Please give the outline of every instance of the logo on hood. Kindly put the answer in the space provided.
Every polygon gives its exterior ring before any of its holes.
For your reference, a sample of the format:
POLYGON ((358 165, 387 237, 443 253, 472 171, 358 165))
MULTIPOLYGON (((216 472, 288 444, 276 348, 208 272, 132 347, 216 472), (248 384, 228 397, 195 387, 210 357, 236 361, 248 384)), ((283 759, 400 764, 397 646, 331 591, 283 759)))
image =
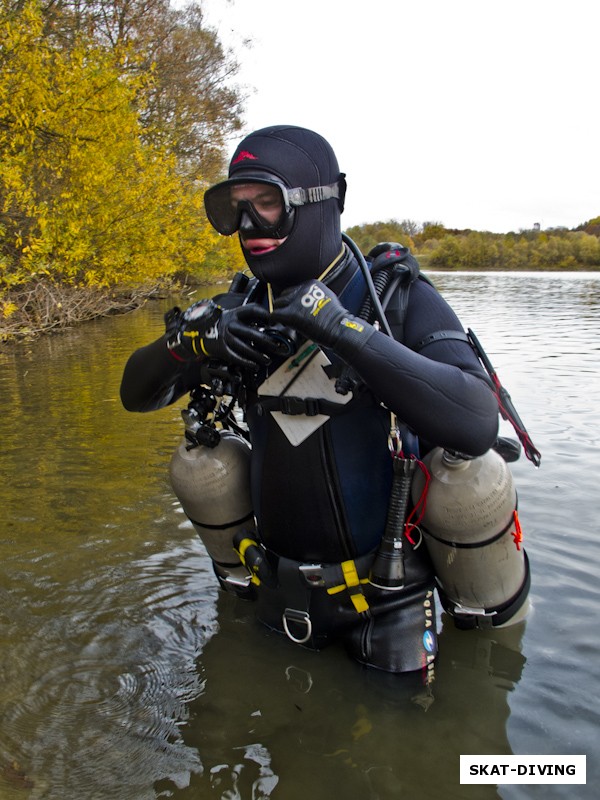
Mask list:
POLYGON ((248 151, 242 149, 238 155, 232 162, 232 166, 245 160, 256 160, 259 158, 248 151))

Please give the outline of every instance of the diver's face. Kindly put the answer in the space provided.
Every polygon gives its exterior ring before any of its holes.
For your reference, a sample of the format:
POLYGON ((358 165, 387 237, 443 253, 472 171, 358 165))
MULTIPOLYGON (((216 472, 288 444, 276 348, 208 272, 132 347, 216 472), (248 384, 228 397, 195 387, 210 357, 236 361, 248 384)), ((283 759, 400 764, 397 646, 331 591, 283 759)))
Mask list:
POLYGON ((254 183, 234 185, 231 190, 231 202, 235 209, 240 201, 246 201, 250 203, 258 215, 269 225, 275 225, 282 216, 284 212, 283 198, 281 193, 277 187, 266 184, 254 183))
MULTIPOLYGON (((268 225, 273 226, 277 224, 285 212, 282 195, 276 187, 263 184, 247 183, 249 184, 240 184, 232 188, 231 193, 232 204, 236 206, 241 200, 250 203, 256 213, 268 225)), ((287 237, 279 239, 258 235, 259 231, 256 224, 243 212, 239 230, 242 247, 255 257, 272 252, 284 242, 287 237)))

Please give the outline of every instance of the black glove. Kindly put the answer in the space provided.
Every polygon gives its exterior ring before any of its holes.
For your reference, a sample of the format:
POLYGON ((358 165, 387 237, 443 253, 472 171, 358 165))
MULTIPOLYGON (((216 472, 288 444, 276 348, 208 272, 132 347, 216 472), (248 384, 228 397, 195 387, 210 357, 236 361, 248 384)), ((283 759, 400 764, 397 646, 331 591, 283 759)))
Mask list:
POLYGON ((229 310, 225 310, 212 300, 201 300, 191 306, 183 312, 178 308, 172 309, 165 317, 167 329, 167 347, 176 360, 187 361, 203 357, 211 357, 225 362, 255 369, 257 365, 269 363, 271 354, 275 354, 277 345, 261 328, 268 320, 268 312, 263 307, 256 304, 249 304, 229 310))
POLYGON ((307 282, 287 290, 278 297, 274 304, 274 310, 271 316, 272 320, 288 325, 323 347, 331 349, 347 361, 364 346, 375 330, 372 326, 360 319, 351 315, 342 305, 336 295, 322 283, 316 280, 307 282))
POLYGON ((232 364, 254 369, 258 366, 269 364, 272 356, 277 355, 279 344, 263 329, 269 320, 269 312, 260 305, 251 303, 229 310, 224 310, 216 324, 205 332, 200 341, 202 352, 208 356, 232 364))
POLYGON ((180 308, 175 307, 165 314, 166 334, 166 345, 171 355, 178 361, 186 362, 201 356, 200 342, 202 337, 220 318, 222 311, 221 307, 211 299, 204 299, 195 303, 183 312, 180 308))

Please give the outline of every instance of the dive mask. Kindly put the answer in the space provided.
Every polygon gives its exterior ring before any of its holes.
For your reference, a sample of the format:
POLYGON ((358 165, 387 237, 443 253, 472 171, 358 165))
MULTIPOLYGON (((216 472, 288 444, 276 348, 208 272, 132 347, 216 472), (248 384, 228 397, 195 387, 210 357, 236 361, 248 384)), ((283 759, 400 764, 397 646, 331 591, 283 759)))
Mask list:
POLYGON ((247 215, 252 227, 268 238, 281 239, 289 235, 293 224, 294 208, 332 198, 343 199, 343 187, 341 192, 340 182, 324 186, 288 189, 284 184, 273 178, 257 178, 248 176, 232 178, 216 185, 207 190, 204 197, 205 210, 212 226, 220 233, 228 236, 245 227, 243 215, 247 215))

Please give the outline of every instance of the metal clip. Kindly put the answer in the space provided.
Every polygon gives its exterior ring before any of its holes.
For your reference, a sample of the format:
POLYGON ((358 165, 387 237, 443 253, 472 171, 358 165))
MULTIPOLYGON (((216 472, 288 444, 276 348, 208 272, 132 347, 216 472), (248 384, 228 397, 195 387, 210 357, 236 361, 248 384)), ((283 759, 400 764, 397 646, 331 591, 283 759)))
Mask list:
POLYGON ((451 613, 459 619, 462 617, 470 617, 476 620, 475 626, 481 629, 487 629, 494 626, 494 618, 497 614, 497 610, 486 612, 484 608, 473 608, 456 603, 455 603, 452 609, 451 613))
POLYGON ((224 582, 228 585, 236 589, 245 589, 250 587, 252 577, 250 573, 241 576, 230 574, 224 578, 224 582))
POLYGON ((402 451, 402 439, 400 429, 396 415, 392 413, 390 415, 390 429, 388 437, 388 442, 390 453, 394 456, 399 456, 402 451))
POLYGON ((319 564, 302 564, 298 568, 303 578, 310 587, 321 587, 325 586, 325 581, 322 572, 322 566, 319 564))
POLYGON ((452 613, 460 615, 465 615, 483 617, 490 617, 494 616, 498 612, 494 611, 486 612, 484 608, 474 608, 455 603, 452 609, 452 613))
POLYGON ((303 644, 311 638, 312 632, 312 623, 308 612, 301 611, 294 609, 286 608, 283 613, 282 618, 284 630, 289 639, 298 644, 303 644), (306 627, 306 635, 302 638, 297 638, 290 632, 287 621, 298 624, 304 624, 306 627))

